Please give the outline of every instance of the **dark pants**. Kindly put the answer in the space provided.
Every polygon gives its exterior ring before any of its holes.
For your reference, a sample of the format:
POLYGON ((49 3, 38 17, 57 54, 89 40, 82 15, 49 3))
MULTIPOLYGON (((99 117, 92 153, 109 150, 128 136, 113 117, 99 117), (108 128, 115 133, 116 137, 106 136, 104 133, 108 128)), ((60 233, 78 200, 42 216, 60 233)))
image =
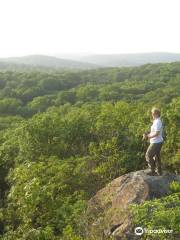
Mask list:
POLYGON ((151 143, 148 148, 146 152, 146 161, 148 162, 148 166, 149 166, 152 172, 152 174, 153 172, 154 174, 157 167, 157 172, 158 174, 162 174, 161 163, 160 153, 162 145, 162 141, 161 143, 151 143))

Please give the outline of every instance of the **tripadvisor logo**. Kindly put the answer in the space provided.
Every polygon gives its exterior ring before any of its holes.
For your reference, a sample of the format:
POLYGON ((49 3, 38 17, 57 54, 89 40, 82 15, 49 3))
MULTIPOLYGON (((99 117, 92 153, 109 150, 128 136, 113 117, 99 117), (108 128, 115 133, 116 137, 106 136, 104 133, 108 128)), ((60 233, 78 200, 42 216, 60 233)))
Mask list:
POLYGON ((163 234, 161 233, 169 234, 173 233, 173 230, 169 229, 150 229, 144 228, 144 229, 141 227, 136 227, 134 230, 134 232, 135 234, 140 236, 141 235, 144 233, 147 234, 163 234))
POLYGON ((140 235, 139 236, 143 234, 144 232, 143 228, 141 227, 136 227, 134 231, 136 235, 140 235))

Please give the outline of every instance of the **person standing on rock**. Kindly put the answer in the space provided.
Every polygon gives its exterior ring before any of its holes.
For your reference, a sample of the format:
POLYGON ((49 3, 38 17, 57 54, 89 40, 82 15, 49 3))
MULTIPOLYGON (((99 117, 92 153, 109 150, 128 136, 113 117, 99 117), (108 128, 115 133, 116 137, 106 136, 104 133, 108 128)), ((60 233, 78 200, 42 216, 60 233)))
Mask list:
POLYGON ((150 144, 146 152, 146 154, 145 156, 149 166, 151 170, 150 175, 160 175, 162 174, 161 163, 160 153, 163 142, 162 132, 163 130, 163 126, 160 117, 160 110, 157 108, 152 108, 151 112, 153 120, 153 124, 152 124, 150 133, 147 133, 143 134, 143 138, 146 139, 150 140, 150 144), (157 167, 157 171, 156 173, 156 169, 157 167))

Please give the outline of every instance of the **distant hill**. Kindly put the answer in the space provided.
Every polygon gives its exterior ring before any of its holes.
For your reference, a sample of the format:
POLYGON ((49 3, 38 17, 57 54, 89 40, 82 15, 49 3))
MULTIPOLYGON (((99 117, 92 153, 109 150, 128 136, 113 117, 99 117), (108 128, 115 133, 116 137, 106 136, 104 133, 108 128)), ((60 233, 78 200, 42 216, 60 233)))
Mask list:
POLYGON ((94 69, 108 67, 138 66, 150 63, 157 63, 180 62, 180 54, 168 53, 142 53, 140 54, 104 54, 100 55, 96 54, 92 55, 62 55, 62 58, 59 54, 57 57, 52 56, 40 55, 32 55, 20 57, 0 58, 0 70, 28 70, 35 69, 39 70, 54 69, 60 70, 67 69, 83 69, 81 70, 90 69, 94 69))
POLYGON ((21 69, 27 70, 31 70, 35 68, 36 67, 31 67, 27 65, 21 64, 17 64, 10 62, 2 61, 0 58, 0 71, 10 71, 23 70, 21 69))
POLYGON ((164 63, 180 61, 180 54, 170 53, 160 53, 157 52, 153 53, 147 53, 127 54, 100 54, 77 56, 73 55, 69 56, 67 56, 67 58, 69 57, 74 60, 77 60, 83 62, 88 62, 88 63, 100 65, 106 67, 112 67, 131 66, 137 66, 149 63, 164 63))
POLYGON ((63 59, 55 57, 42 55, 30 55, 28 56, 19 57, 5 58, 0 58, 1 65, 0 68, 4 66, 5 67, 9 66, 18 67, 17 65, 22 65, 47 68, 64 69, 91 69, 100 67, 94 64, 82 62, 84 63, 82 63, 78 61, 63 59))
POLYGON ((23 64, 14 63, 9 61, 10 62, 6 61, 2 61, 0 58, 0 70, 1 72, 6 71, 12 71, 23 72, 40 71, 45 72, 54 71, 54 68, 39 66, 23 64))

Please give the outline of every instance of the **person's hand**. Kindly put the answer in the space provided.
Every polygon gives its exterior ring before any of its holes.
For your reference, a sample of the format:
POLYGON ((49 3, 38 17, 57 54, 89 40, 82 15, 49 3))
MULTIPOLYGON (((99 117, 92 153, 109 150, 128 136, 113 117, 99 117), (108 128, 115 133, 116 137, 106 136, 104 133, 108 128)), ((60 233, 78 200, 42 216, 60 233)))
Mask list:
POLYGON ((145 132, 143 135, 143 140, 147 140, 148 138, 147 134, 145 132))

